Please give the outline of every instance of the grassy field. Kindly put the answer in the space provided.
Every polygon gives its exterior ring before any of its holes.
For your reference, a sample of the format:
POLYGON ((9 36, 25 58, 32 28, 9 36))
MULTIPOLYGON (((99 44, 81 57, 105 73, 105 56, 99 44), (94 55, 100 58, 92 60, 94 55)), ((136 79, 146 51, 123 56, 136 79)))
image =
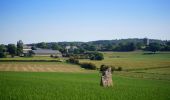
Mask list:
POLYGON ((152 68, 159 67, 157 68, 162 67, 170 67, 170 52, 163 52, 156 54, 147 54, 143 52, 104 52, 104 57, 105 59, 101 61, 95 61, 84 59, 79 61, 82 62, 89 62, 93 63, 97 65, 97 67, 100 67, 101 64, 114 65, 112 66, 121 67, 124 69, 137 69, 152 68))
MULTIPOLYGON (((99 85, 100 81, 100 73, 97 71, 93 71, 82 69, 79 65, 68 64, 64 62, 0 62, 0 100, 46 100, 170 100, 170 52, 162 52, 158 54, 145 54, 142 52, 104 52, 105 60, 101 61, 80 60, 80 62, 90 62, 95 63, 98 67, 102 64, 112 65, 117 66, 123 67, 123 71, 117 72, 119 71, 113 73, 113 82, 114 86, 110 88, 104 88, 99 85)), ((22 58, 14 58, 15 59, 21 60, 34 59, 38 60, 41 59, 43 60, 54 59, 49 57, 22 58)), ((9 60, 13 58, 6 58, 2 60, 9 60)))
POLYGON ((43 100, 55 100, 53 99, 62 100, 169 100, 170 98, 170 81, 162 80, 138 79, 140 78, 129 78, 116 75, 113 74, 113 78, 114 86, 111 88, 104 88, 99 86, 99 83, 100 77, 99 73, 90 73, 86 74, 80 73, 53 73, 41 72, 37 73, 33 72, 0 72, 0 99, 3 100, 43 100))

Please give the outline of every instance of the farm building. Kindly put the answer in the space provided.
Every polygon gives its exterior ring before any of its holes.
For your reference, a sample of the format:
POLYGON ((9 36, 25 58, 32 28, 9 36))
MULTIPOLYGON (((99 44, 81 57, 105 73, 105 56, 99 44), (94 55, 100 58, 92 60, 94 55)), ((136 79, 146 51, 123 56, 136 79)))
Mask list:
POLYGON ((52 55, 53 56, 62 57, 62 56, 61 52, 57 50, 45 49, 38 49, 36 50, 32 50, 35 56, 51 56, 52 55))
POLYGON ((67 52, 72 51, 76 50, 74 49, 78 49, 78 47, 77 46, 66 46, 65 48, 67 52))
POLYGON ((21 56, 24 56, 28 55, 29 51, 33 50, 31 48, 31 46, 28 46, 24 45, 23 48, 23 55, 21 56))

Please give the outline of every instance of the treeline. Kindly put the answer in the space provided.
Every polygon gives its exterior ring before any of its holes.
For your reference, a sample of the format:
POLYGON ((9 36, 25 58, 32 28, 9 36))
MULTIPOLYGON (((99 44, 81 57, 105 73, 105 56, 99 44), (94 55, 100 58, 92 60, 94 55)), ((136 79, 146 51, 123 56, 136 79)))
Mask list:
MULTIPOLYGON (((34 50, 37 48, 48 49, 59 50, 63 55, 64 56, 68 56, 76 54, 79 54, 78 56, 87 58, 84 54, 85 54, 90 51, 126 51, 143 50, 155 52, 158 51, 170 51, 170 41, 157 40, 153 39, 148 39, 146 38, 142 39, 138 39, 134 38, 136 39, 129 39, 111 40, 104 40, 85 42, 51 42, 47 43, 45 42, 28 44, 26 45, 33 47, 30 49, 34 50), (71 48, 69 50, 65 48, 67 47, 65 46, 70 46, 71 48), (76 49, 71 47, 74 47, 72 46, 76 47, 76 49), (81 54, 83 54, 83 55, 84 56, 80 55, 81 54)), ((14 44, 10 44, 6 45, 2 44, 0 46, 0 57, 6 57, 7 54, 11 55, 11 57, 17 56, 21 56, 23 52, 23 43, 21 40, 17 42, 17 45, 14 44)))
POLYGON ((23 52, 23 43, 20 39, 17 43, 17 45, 13 44, 9 44, 7 45, 1 44, 0 47, 0 58, 4 58, 8 55, 11 55, 11 57, 17 56, 21 56, 23 52))
POLYGON ((78 49, 71 50, 69 51, 75 54, 83 53, 87 51, 130 51, 139 50, 158 51, 170 51, 170 41, 165 41, 153 39, 148 39, 146 38, 142 39, 138 39, 134 38, 136 39, 129 39, 111 40, 101 40, 97 41, 83 42, 53 42, 47 43, 43 42, 34 44, 28 44, 36 48, 41 48, 57 50, 62 51, 60 52, 65 53, 66 51, 65 47, 68 46, 76 46, 77 48, 78 49), (149 43, 146 42, 148 41, 149 43), (156 50, 153 50, 154 49, 156 50))

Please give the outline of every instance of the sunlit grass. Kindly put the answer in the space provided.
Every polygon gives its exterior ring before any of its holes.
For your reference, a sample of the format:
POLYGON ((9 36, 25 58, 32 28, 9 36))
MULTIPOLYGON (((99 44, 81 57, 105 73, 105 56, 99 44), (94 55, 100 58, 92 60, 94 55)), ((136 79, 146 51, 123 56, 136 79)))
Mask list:
POLYGON ((42 99, 55 100, 53 99, 62 100, 169 100, 170 98, 170 81, 162 80, 154 80, 138 78, 134 78, 122 77, 118 75, 114 74, 113 75, 113 80, 114 86, 110 88, 106 88, 100 87, 99 83, 100 81, 100 77, 99 73, 90 73, 86 74, 80 73, 45 73, 17 72, 0 72, 0 99, 3 100, 14 100, 12 99, 21 100, 42 99))
POLYGON ((168 52, 163 52, 156 54, 144 54, 144 52, 105 52, 103 53, 105 58, 105 59, 101 61, 95 61, 84 59, 79 61, 82 62, 89 62, 93 63, 97 65, 97 67, 101 67, 99 66, 103 64, 112 65, 118 67, 122 67, 124 69, 137 69, 146 68, 161 67, 165 67, 169 66, 170 68, 170 53, 168 52))

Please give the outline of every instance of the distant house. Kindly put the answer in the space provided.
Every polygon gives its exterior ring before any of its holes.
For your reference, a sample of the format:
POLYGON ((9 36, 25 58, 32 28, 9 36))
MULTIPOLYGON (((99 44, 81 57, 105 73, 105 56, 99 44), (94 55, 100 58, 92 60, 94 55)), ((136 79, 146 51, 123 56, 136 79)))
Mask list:
POLYGON ((29 52, 29 51, 33 50, 31 48, 33 47, 25 45, 23 47, 23 56, 27 55, 29 52))
POLYGON ((72 51, 76 50, 74 49, 78 49, 78 47, 77 46, 66 46, 65 48, 67 52, 72 51))
POLYGON ((38 49, 36 50, 32 50, 35 56, 53 56, 62 57, 62 53, 61 52, 57 50, 45 49, 38 49))

